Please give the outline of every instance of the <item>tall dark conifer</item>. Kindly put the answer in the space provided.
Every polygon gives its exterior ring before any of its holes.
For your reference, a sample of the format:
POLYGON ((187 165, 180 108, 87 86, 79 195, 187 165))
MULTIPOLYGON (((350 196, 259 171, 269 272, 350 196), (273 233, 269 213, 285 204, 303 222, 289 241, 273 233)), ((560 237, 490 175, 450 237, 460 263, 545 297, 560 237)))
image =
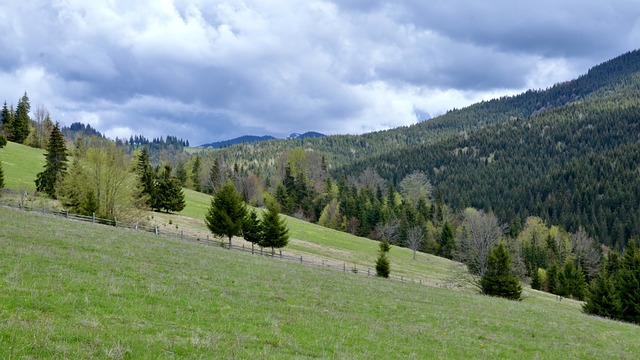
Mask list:
POLYGON ((509 254, 503 243, 501 243, 493 249, 489 255, 486 272, 482 276, 480 283, 483 293, 488 295, 502 297, 512 300, 520 300, 522 289, 518 277, 514 275, 511 269, 511 262, 509 254))
POLYGON ((280 215, 280 209, 278 204, 274 202, 270 202, 267 206, 268 210, 264 215, 262 221, 262 230, 263 234, 262 241, 258 244, 263 247, 272 247, 272 255, 275 251, 275 248, 283 248, 288 244, 289 238, 289 231, 284 219, 280 215))
POLYGON ((49 142, 47 146, 46 162, 44 171, 37 174, 37 177, 35 181, 37 190, 45 193, 54 198, 56 186, 61 179, 65 176, 67 168, 67 152, 65 140, 60 130, 59 122, 58 124, 57 122, 51 132, 49 142))
POLYGON ((29 126, 30 122, 29 114, 30 108, 30 104, 28 96, 25 91, 25 93, 18 103, 16 110, 15 116, 12 122, 11 130, 14 141, 18 143, 23 143, 29 135, 30 130, 29 126))

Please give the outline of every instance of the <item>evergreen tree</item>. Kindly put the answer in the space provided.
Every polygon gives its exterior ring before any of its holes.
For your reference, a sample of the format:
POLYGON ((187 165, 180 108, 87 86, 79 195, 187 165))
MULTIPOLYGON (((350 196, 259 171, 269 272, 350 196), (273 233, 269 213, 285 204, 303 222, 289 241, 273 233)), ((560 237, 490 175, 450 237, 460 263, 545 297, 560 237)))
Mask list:
POLYGON ((65 177, 67 166, 67 154, 66 143, 60 130, 59 123, 56 124, 51 132, 47 149, 45 169, 43 172, 37 174, 36 185, 37 190, 45 193, 54 198, 57 183, 65 177))
POLYGON ((84 215, 91 216, 99 211, 99 205, 97 197, 93 189, 88 189, 85 193, 85 195, 80 204, 79 212, 84 215))
POLYGON ((25 91, 24 96, 20 100, 16 109, 15 117, 12 122, 11 128, 11 132, 13 136, 13 141, 19 143, 23 143, 28 136, 30 131, 30 120, 29 116, 30 106, 29 99, 25 91))
POLYGON ((454 237, 453 230, 448 221, 446 221, 442 229, 442 231, 438 240, 439 246, 439 255, 450 259, 452 258, 455 247, 454 237))
POLYGON ((387 254, 390 250, 391 246, 387 241, 381 241, 379 244, 379 255, 376 261, 376 275, 379 277, 389 278, 390 274, 391 267, 390 266, 390 261, 387 254))
POLYGON ((622 306, 619 294, 613 277, 605 271, 602 271, 592 282, 589 288, 585 303, 583 304, 582 311, 588 314, 606 317, 613 319, 621 319, 621 308, 622 306))
MULTIPOLYGON (((0 161, 0 189, 4 188, 4 177, 2 165, 2 161, 0 161)), ((1 191, 0 194, 1 196, 1 191)))
POLYGON ((5 101, 1 112, 0 115, 4 131, 9 138, 9 139, 13 139, 10 133, 12 128, 13 116, 12 111, 10 112, 5 101))
POLYGON ((622 259, 618 277, 619 290, 619 294, 621 302, 621 310, 622 320, 633 323, 640 324, 640 251, 637 247, 635 240, 631 240, 625 249, 622 259))
POLYGON ((497 296, 506 298, 512 300, 520 300, 522 289, 518 277, 513 274, 511 268, 511 262, 509 254, 503 243, 500 243, 498 246, 494 247, 489 256, 487 264, 487 269, 482 277, 480 282, 483 293, 492 296, 497 296))
POLYGON ((0 133, 0 148, 4 147, 7 143, 7 139, 4 134, 0 133))
POLYGON ((242 198, 235 188, 232 182, 228 181, 215 193, 211 200, 211 204, 205 217, 205 222, 210 231, 216 236, 222 237, 224 236, 228 237, 229 243, 229 249, 231 246, 231 241, 233 236, 240 236, 242 233, 242 227, 246 217, 247 210, 242 198))
POLYGON ((194 190, 198 192, 202 190, 200 183, 201 161, 200 155, 196 155, 193 161, 191 171, 191 179, 193 183, 194 189, 194 190))
POLYGON ((272 254, 275 254, 275 248, 283 248, 288 244, 289 238, 289 230, 286 225, 285 219, 280 216, 280 212, 279 205, 272 201, 267 204, 268 211, 264 214, 262 221, 263 238, 259 245, 263 247, 272 247, 272 254))
POLYGON ((171 166, 167 164, 157 178, 155 184, 151 201, 153 209, 159 211, 163 210, 167 212, 171 211, 178 212, 184 209, 185 205, 184 195, 180 180, 173 176, 171 166))
POLYGON ((542 284, 540 275, 539 270, 540 269, 536 268, 531 270, 531 288, 536 290, 540 290, 542 288, 542 284))
POLYGON ((144 146, 141 150, 137 157, 135 172, 137 176, 137 192, 136 196, 140 207, 152 206, 152 200, 155 195, 155 174, 150 163, 148 147, 144 146))
POLYGON ((244 239, 252 244, 252 254, 254 250, 254 244, 258 244, 263 238, 262 224, 255 210, 253 210, 248 213, 247 217, 243 223, 242 230, 242 234, 244 239))

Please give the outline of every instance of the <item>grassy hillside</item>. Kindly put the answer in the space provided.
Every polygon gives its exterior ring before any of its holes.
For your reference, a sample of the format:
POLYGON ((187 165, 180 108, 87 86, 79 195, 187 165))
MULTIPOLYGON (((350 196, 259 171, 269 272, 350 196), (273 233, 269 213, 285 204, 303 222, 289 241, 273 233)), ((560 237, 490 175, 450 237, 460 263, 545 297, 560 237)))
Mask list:
POLYGON ((35 183, 36 175, 43 170, 45 163, 44 151, 40 149, 36 149, 10 142, 9 141, 6 146, 0 149, 0 160, 2 163, 5 180, 5 188, 15 190, 25 190, 31 192, 35 190, 35 183))
POLYGON ((528 297, 521 303, 467 293, 392 281, 282 262, 212 247, 205 247, 115 228, 73 222, 0 208, 0 353, 0 358, 157 358, 180 357, 253 358, 309 358, 314 357, 348 359, 365 358, 558 358, 633 358, 640 350, 635 326, 583 315, 576 303, 569 301, 557 302, 545 296, 528 297))

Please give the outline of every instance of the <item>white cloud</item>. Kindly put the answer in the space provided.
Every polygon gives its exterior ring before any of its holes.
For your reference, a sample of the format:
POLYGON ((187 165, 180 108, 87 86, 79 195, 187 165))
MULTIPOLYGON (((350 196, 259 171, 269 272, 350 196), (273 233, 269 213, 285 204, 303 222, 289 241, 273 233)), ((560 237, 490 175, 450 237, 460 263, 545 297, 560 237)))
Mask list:
POLYGON ((0 4, 0 95, 9 102, 16 101, 26 89, 34 103, 47 105, 55 119, 67 124, 81 120, 112 136, 141 133, 149 137, 171 134, 186 138, 195 144, 251 133, 281 135, 312 130, 328 133, 358 133, 414 123, 417 113, 434 115, 481 100, 534 88, 544 88, 584 73, 587 68, 631 49, 640 39, 640 8, 631 0, 616 0, 607 3, 559 2, 528 3, 499 1, 491 4, 467 0, 417 2, 401 1, 330 1, 314 0, 306 2, 245 0, 241 1, 172 0, 107 1, 59 0, 54 2, 9 0, 0 4))

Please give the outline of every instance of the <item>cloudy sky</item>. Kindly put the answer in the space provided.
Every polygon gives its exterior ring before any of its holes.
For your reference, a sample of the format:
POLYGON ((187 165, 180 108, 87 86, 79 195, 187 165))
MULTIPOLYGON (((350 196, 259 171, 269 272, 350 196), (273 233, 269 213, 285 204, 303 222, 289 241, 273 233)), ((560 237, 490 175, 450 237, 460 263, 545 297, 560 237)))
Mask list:
POLYGON ((336 1, 247 0, 243 1, 181 0, 5 0, 0 3, 0 99, 15 104, 26 90, 33 106, 45 105, 55 120, 67 125, 77 121, 89 124, 113 138, 141 134, 150 138, 170 134, 190 140, 192 146, 248 134, 282 137, 294 132, 317 131, 328 134, 355 134, 405 125, 482 100, 535 88, 544 88, 584 73, 590 67, 640 46, 640 5, 637 0, 586 1, 578 0, 470 0, 388 1, 366 0, 336 1))

